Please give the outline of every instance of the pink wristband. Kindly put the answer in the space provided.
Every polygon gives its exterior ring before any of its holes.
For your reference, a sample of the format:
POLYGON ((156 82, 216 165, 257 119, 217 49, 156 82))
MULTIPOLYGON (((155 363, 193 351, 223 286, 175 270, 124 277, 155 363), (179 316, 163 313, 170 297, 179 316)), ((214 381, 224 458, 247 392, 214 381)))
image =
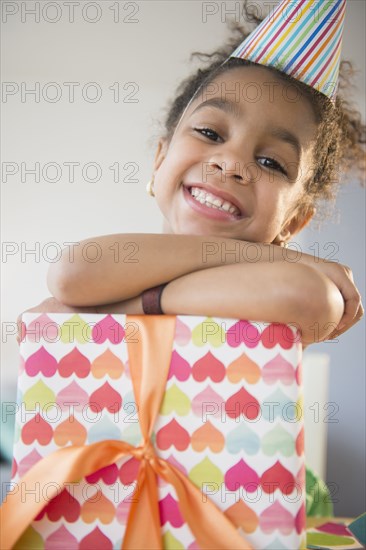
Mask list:
POLYGON ((160 299, 161 301, 161 295, 164 288, 168 283, 163 283, 165 284, 158 285, 149 289, 145 290, 142 294, 142 304, 143 310, 145 314, 162 314, 164 313, 161 308, 160 299))

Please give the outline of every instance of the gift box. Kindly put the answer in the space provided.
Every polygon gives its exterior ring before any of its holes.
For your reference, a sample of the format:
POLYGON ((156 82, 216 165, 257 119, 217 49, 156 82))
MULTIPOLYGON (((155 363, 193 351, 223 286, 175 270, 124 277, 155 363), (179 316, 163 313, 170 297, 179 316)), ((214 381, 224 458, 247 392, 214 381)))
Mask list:
POLYGON ((305 478, 301 364, 302 348, 299 332, 290 325, 216 317, 177 315, 157 315, 38 313, 27 312, 22 315, 23 332, 20 347, 20 365, 12 478, 2 511, 3 538, 1 548, 84 549, 155 548, 296 549, 305 547, 305 478))

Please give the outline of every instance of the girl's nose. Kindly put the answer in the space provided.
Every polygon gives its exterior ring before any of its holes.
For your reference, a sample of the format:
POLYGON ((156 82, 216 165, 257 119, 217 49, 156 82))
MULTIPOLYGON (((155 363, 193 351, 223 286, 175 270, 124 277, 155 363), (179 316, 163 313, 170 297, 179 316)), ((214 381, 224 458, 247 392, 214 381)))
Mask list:
POLYGON ((242 184, 248 183, 248 177, 246 177, 246 172, 245 168, 243 164, 237 160, 220 159, 216 157, 207 162, 203 169, 203 177, 215 176, 218 180, 219 179, 224 183, 228 179, 233 179, 238 182, 242 184))
POLYGON ((227 142, 227 146, 213 152, 209 160, 207 168, 207 175, 214 174, 224 182, 228 177, 242 184, 247 184, 255 178, 256 166, 254 166, 250 155, 249 147, 242 144, 240 148, 241 153, 238 152, 239 146, 234 148, 233 145, 229 147, 227 142), (244 154, 242 152, 244 146, 244 154))

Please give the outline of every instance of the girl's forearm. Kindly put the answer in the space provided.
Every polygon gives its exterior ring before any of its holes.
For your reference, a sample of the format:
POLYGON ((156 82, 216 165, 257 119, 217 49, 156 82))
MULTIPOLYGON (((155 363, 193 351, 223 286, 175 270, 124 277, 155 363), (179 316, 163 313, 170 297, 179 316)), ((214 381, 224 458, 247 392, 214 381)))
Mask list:
POLYGON ((80 242, 74 249, 74 257, 70 259, 69 250, 64 248, 60 262, 51 264, 48 273, 47 282, 50 292, 63 302, 74 306, 107 304, 123 301, 139 295, 147 288, 171 280, 196 269, 200 265, 201 249, 201 241, 199 237, 179 235, 142 234, 133 233, 129 234, 114 234, 87 239, 80 242), (99 251, 99 257, 93 262, 87 256, 99 251))
MULTIPOLYGON (((255 243, 219 237, 172 234, 158 234, 129 233, 102 236, 83 240, 72 248, 64 248, 60 261, 51 264, 48 272, 47 283, 51 294, 65 304, 76 306, 87 306, 119 302, 139 295, 147 288, 176 279, 184 275, 209 268, 240 263, 258 263, 276 261, 283 258, 283 249, 275 245, 255 243)), ((295 251, 287 251, 291 254, 295 251)))
MULTIPOLYGON (((278 263, 268 263, 265 267, 257 264, 223 266, 185 275, 170 282, 164 289, 161 301, 164 314, 200 315, 244 319, 266 322, 292 323, 301 330, 302 341, 305 345, 326 339, 339 321, 343 312, 343 299, 336 286, 327 278, 310 267, 299 264, 286 265, 278 263)), ((97 310, 108 313, 118 313, 143 314, 141 296, 137 296, 127 301, 103 306, 97 310)))
POLYGON ((276 262, 264 264, 233 265, 214 268, 207 271, 200 271, 180 278, 172 282, 164 289, 161 302, 164 313, 201 315, 227 317, 288 324, 293 323, 301 330, 303 343, 310 343, 323 340, 332 332, 342 316, 344 306, 342 297, 336 286, 327 277, 308 266, 300 264, 287 264, 276 262))

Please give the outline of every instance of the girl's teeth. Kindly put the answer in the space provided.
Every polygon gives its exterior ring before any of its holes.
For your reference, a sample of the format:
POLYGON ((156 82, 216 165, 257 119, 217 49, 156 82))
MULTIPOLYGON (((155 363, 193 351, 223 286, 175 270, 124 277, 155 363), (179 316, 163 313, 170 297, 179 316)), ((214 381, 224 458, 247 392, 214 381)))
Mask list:
POLYGON ((237 209, 227 201, 223 202, 219 199, 215 197, 210 194, 207 194, 203 191, 196 188, 191 188, 191 194, 196 200, 202 204, 204 204, 209 207, 223 210, 227 212, 233 213, 237 213, 237 209))

